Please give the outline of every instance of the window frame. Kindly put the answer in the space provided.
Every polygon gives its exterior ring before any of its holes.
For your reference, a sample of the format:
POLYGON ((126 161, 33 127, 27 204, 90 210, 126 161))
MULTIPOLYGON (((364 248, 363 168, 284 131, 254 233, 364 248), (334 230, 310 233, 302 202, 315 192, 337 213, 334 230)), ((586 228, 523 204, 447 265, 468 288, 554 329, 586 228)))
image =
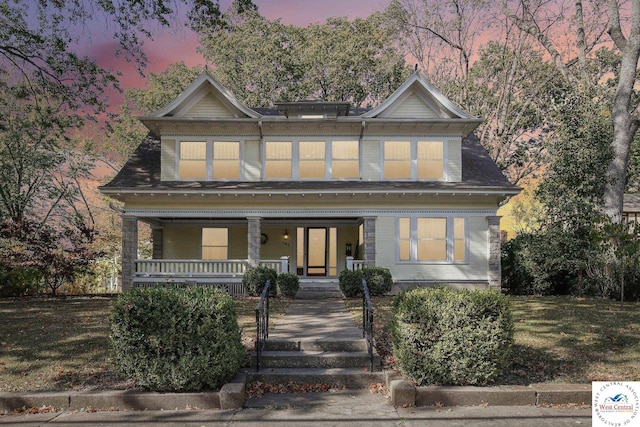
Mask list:
POLYGON ((435 215, 409 215, 396 217, 395 221, 396 231, 396 262, 400 264, 469 264, 469 217, 461 215, 435 215), (418 246, 419 242, 418 233, 418 220, 423 218, 432 219, 446 219, 446 259, 442 260, 418 260, 418 246), (454 235, 454 225, 456 220, 462 220, 464 225, 464 234, 462 239, 458 238, 454 235), (464 259, 460 260, 455 260, 455 245, 458 240, 463 240, 464 259), (409 219, 409 238, 407 239, 400 236, 400 221, 409 219), (403 244, 407 242, 409 243, 409 260, 404 260, 400 257, 403 244))
MULTIPOLYGON (((176 180, 181 181, 230 181, 243 180, 245 175, 244 170, 244 139, 236 138, 200 137, 197 136, 193 137, 176 137, 175 174, 176 180), (180 178, 181 146, 181 142, 202 142, 206 144, 206 166, 204 178, 180 178), (215 142, 226 143, 238 143, 238 167, 239 169, 237 178, 214 178, 214 148, 215 142)), ((227 161, 230 159, 222 159, 227 161)))
MULTIPOLYGON (((307 137, 303 138, 269 138, 264 140, 261 149, 261 179, 265 181, 289 181, 293 180, 300 181, 329 181, 352 180, 360 180, 362 177, 362 145, 361 140, 347 136, 340 137, 324 138, 307 137), (270 178, 266 176, 267 157, 266 159, 267 144, 272 142, 291 142, 291 148, 292 157, 291 176, 288 178, 270 178), (357 161, 358 165, 358 176, 347 178, 333 178, 333 141, 354 142, 357 144, 358 159, 349 159, 349 161, 357 161), (320 142, 324 143, 324 176, 317 178, 300 177, 300 168, 301 164, 300 153, 300 144, 307 142, 320 142)), ((345 161, 342 159, 336 159, 337 162, 345 161)))
POLYGON ((434 182, 443 181, 445 182, 449 180, 448 173, 448 139, 443 137, 420 136, 422 137, 407 137, 385 138, 380 140, 380 181, 415 181, 434 182), (409 178, 387 178, 385 175, 385 165, 386 161, 385 154, 385 145, 388 141, 389 143, 398 142, 409 142, 410 146, 410 157, 409 161, 411 166, 411 172, 409 178), (442 166, 443 172, 441 178, 418 178, 418 142, 438 142, 442 144, 442 166))

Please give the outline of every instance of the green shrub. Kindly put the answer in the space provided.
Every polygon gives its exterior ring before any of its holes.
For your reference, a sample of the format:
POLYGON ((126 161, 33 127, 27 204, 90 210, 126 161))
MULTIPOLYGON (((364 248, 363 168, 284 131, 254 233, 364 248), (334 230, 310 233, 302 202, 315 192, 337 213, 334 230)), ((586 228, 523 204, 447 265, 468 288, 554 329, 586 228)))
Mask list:
POLYGON ((124 293, 114 302, 111 313, 111 342, 114 368, 126 376, 134 378, 138 385, 146 389, 179 392, 217 389, 230 380, 241 367, 245 353, 232 298, 226 293, 215 289, 196 287, 184 289, 158 287, 149 289, 133 289, 124 293))
POLYGON ((424 288, 411 290, 401 294, 394 300, 394 316, 392 332, 393 353, 401 373, 422 385, 434 384, 451 385, 484 385, 496 377, 506 365, 510 352, 513 339, 513 327, 509 301, 504 295, 490 291, 457 291, 446 288, 424 288))
POLYGON ((299 279, 297 275, 292 273, 281 273, 277 278, 276 282, 277 286, 277 290, 278 294, 290 298, 294 298, 299 289, 299 279))
POLYGON ((244 290, 251 296, 260 296, 267 280, 271 280, 270 295, 276 295, 276 285, 277 275, 276 271, 268 267, 258 266, 247 270, 243 276, 242 282, 244 290))
POLYGON ((350 298, 361 296, 363 291, 362 280, 363 278, 363 274, 361 270, 342 270, 339 276, 339 286, 342 293, 345 297, 350 298))
POLYGON ((385 295, 391 291, 393 283, 391 274, 388 269, 380 267, 367 267, 362 270, 363 277, 366 281, 371 295, 376 296, 385 295))

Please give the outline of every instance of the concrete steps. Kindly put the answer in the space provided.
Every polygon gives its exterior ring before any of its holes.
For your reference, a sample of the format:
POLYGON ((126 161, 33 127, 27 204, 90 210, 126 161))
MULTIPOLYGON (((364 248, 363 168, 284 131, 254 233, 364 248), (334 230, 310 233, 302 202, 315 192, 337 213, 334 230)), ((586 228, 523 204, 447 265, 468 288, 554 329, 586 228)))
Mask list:
POLYGON ((300 287, 295 297, 297 299, 314 299, 337 298, 342 298, 343 296, 341 292, 337 281, 329 280, 302 280, 300 283, 300 287))
POLYGON ((374 349, 373 373, 366 340, 362 336, 362 330, 358 328, 344 306, 342 299, 301 300, 296 298, 283 317, 278 321, 266 342, 260 363, 260 372, 255 371, 255 352, 251 360, 251 371, 247 373, 247 382, 260 382, 264 384, 322 384, 350 388, 366 388, 373 384, 384 382, 380 358, 374 349))

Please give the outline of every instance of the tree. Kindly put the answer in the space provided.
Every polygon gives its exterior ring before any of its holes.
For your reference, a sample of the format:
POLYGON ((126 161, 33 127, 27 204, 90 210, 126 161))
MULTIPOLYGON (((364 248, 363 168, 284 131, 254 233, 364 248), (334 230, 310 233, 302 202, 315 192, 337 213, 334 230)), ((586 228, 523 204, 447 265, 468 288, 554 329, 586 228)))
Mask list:
POLYGON ((544 144, 547 137, 545 122, 548 104, 548 95, 557 80, 543 57, 533 50, 526 34, 510 23, 500 19, 501 11, 493 2, 470 0, 454 0, 443 2, 428 0, 393 0, 385 14, 402 31, 402 40, 430 80, 455 102, 474 115, 485 119, 476 132, 483 146, 513 184, 534 175, 544 161, 544 144))
POLYGON ((389 95, 408 75, 403 53, 399 49, 393 48, 394 30, 385 25, 379 14, 375 14, 365 19, 357 19, 351 22, 344 18, 333 18, 322 24, 315 24, 302 28, 267 20, 254 9, 249 10, 238 8, 238 1, 224 14, 223 25, 213 26, 200 36, 201 50, 206 59, 214 64, 214 75, 243 102, 254 107, 271 105, 275 101, 291 101, 303 98, 317 97, 328 100, 349 101, 356 107, 370 105, 389 95))
MULTIPOLYGON (((543 0, 536 0, 512 2, 502 0, 502 8, 508 19, 534 38, 542 49, 550 56, 555 67, 567 82, 580 90, 587 86, 597 85, 604 76, 590 73, 595 48, 604 41, 606 32, 620 56, 620 61, 607 71, 614 74, 615 86, 610 96, 610 121, 613 131, 609 143, 612 155, 608 163, 602 211, 615 222, 621 221, 623 198, 631 144, 640 124, 640 100, 636 94, 637 70, 640 53, 640 0, 632 0, 628 16, 628 28, 623 28, 621 16, 622 2, 614 0, 585 2, 576 0, 571 16, 564 10, 549 10, 547 2, 543 0), (566 33, 558 30, 563 27, 567 29, 573 37, 567 38, 566 33), (562 49, 569 41, 571 45, 569 50, 562 49)), ((596 109, 603 99, 594 99, 592 106, 596 109)))

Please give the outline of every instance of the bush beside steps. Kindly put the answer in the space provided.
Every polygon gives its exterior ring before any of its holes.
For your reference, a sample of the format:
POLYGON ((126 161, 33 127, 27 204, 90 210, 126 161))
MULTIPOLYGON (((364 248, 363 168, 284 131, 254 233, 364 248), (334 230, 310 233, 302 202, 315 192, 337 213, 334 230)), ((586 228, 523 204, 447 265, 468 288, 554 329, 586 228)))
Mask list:
POLYGON ((159 287, 146 289, 134 288, 124 293, 114 302, 111 313, 110 336, 113 354, 112 361, 116 370, 135 380, 137 385, 148 390, 167 392, 188 392, 219 389, 237 373, 242 365, 246 350, 243 344, 232 297, 225 292, 210 288, 196 287, 184 289, 159 287))
POLYGON ((445 288, 422 288, 404 292, 395 299, 392 333, 393 354, 397 361, 397 366, 402 375, 412 380, 419 385, 485 385, 498 376, 507 363, 513 340, 513 322, 508 298, 494 291, 456 290, 445 288))

